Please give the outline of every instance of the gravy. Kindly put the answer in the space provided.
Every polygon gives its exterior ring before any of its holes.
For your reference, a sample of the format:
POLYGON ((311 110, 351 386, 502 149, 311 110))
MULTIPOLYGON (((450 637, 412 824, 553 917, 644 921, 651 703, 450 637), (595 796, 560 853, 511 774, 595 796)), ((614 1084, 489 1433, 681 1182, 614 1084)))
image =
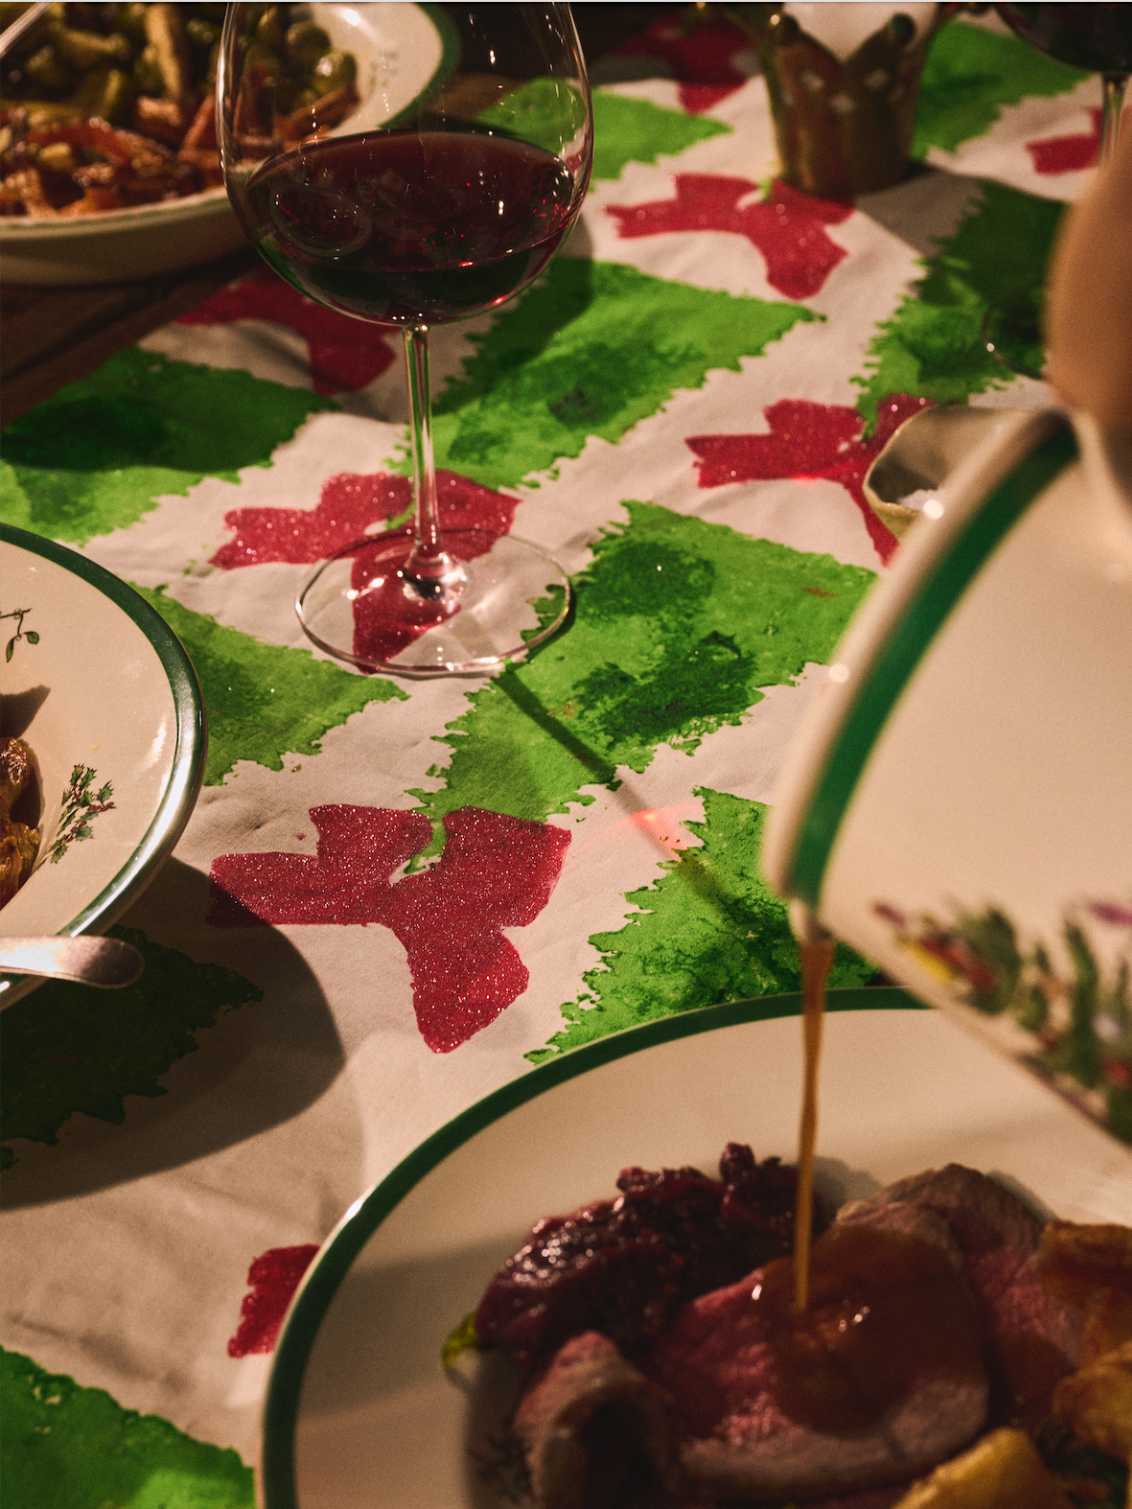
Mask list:
POLYGON ((802 956, 804 1060, 793 1256, 769 1263, 751 1297, 773 1356, 775 1400, 790 1418, 822 1431, 856 1431, 877 1423, 899 1401, 933 1378, 964 1378, 979 1363, 968 1297, 946 1253, 920 1235, 867 1222, 831 1226, 815 1244, 812 1239, 814 1163, 818 1117, 818 1078, 828 977, 836 945, 808 910, 794 918, 802 956))
POLYGON ((819 929, 811 914, 806 912, 804 928, 800 927, 804 1005, 803 1013, 804 1059, 803 1097, 799 1131, 797 1198, 795 1217, 793 1270, 794 1276, 794 1310, 804 1312, 809 1302, 810 1286, 813 1207, 813 1171, 817 1126, 818 1075, 825 1008, 826 984, 835 949, 834 940, 819 929))
POLYGON ((766 1266, 752 1299, 773 1358, 775 1402, 787 1416, 819 1431, 863 1430, 881 1420, 892 1407, 935 1380, 969 1378, 980 1369, 979 1343, 967 1294, 946 1251, 913 1234, 874 1223, 832 1225, 813 1246, 805 1313, 799 1313, 791 1259, 779 1259, 766 1266))

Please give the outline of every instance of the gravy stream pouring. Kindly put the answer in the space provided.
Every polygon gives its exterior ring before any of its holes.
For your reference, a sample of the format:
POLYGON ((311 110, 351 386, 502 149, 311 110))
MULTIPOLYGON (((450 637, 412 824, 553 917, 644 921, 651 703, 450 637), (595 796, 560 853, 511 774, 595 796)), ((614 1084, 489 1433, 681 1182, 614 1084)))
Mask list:
POLYGON ((800 1313, 806 1309, 809 1301, 813 1214, 813 1172, 818 1116, 818 1077, 825 1007, 825 988, 835 949, 834 941, 820 926, 809 908, 795 906, 791 911, 791 920, 801 948, 803 985, 803 1025, 804 1063, 803 1094, 799 1128, 797 1197, 794 1233, 794 1309, 800 1313))

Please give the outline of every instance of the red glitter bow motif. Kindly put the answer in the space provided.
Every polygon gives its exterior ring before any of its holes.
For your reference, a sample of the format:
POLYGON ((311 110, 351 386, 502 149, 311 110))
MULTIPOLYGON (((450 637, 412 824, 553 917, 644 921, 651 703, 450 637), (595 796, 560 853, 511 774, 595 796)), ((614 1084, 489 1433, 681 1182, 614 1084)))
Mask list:
POLYGON ((530 924, 547 904, 561 869, 570 834, 563 829, 469 806, 445 815, 446 845, 437 864, 391 883, 392 874, 429 843, 433 827, 424 813, 354 805, 325 805, 309 810, 318 838, 316 856, 277 852, 222 855, 210 867, 214 901, 209 920, 216 925, 282 924, 383 925, 391 929, 407 951, 417 1026, 429 1049, 448 1053, 490 1023, 527 988, 528 971, 502 929, 530 924))
POLYGON ((677 231, 725 231, 744 236, 765 260, 768 283, 790 298, 804 298, 819 292, 830 272, 847 253, 826 234, 825 226, 844 222, 853 212, 852 205, 808 196, 777 180, 767 197, 741 206, 740 200, 759 189, 756 183, 745 178, 708 174, 676 174, 676 196, 673 200, 653 201, 635 206, 610 206, 607 211, 619 221, 619 235, 625 239, 677 231))
POLYGON ((1092 129, 1088 132, 1036 139, 1025 144, 1030 155, 1036 172, 1045 175, 1053 175, 1084 170, 1096 166, 1099 160, 1102 113, 1098 108, 1089 111, 1092 129))
POLYGON ((219 289, 178 320, 181 325, 228 325, 237 320, 264 320, 273 325, 284 325, 306 341, 312 384, 316 393, 354 392, 369 385, 394 359, 393 349, 380 330, 315 303, 266 268, 219 289))
MULTIPOLYGON (((365 474, 341 473, 326 480, 315 508, 245 507, 227 512, 224 520, 235 536, 215 552, 210 563, 228 569, 279 561, 294 564, 317 562, 364 536, 373 525, 404 515, 411 505, 411 483, 406 477, 387 473, 365 474)), ((476 535, 464 538, 462 553, 466 560, 484 554, 494 540, 510 531, 519 499, 488 489, 454 472, 440 470, 437 474, 439 516, 442 529, 476 530, 476 535)), ((384 588, 364 593, 354 603, 354 652, 376 661, 391 659, 429 625, 406 626, 398 582, 392 577, 384 588)), ((360 589, 368 580, 364 550, 353 560, 353 584, 360 589)))
POLYGON ((874 458, 901 423, 927 405, 928 399, 897 393, 881 404, 874 435, 864 438, 864 421, 858 410, 846 406, 821 404, 799 399, 782 399, 763 410, 770 432, 763 434, 712 435, 687 438, 686 442, 696 456, 701 488, 754 480, 821 478, 836 482, 846 490, 862 514, 871 539, 881 559, 887 561, 896 547, 896 539, 867 504, 861 483, 874 458))
POLYGON ((229 1357, 240 1358, 256 1353, 268 1353, 274 1350, 287 1308, 305 1272, 318 1251, 316 1243, 268 1249, 252 1261, 247 1274, 248 1291, 243 1297, 238 1328, 226 1344, 229 1357))
POLYGON ((737 65, 738 56, 753 49, 752 41, 731 22, 704 22, 694 18, 687 26, 678 18, 661 18, 617 49, 619 55, 658 58, 667 64, 679 86, 678 95, 681 106, 691 114, 708 110, 742 86, 748 75, 737 65))

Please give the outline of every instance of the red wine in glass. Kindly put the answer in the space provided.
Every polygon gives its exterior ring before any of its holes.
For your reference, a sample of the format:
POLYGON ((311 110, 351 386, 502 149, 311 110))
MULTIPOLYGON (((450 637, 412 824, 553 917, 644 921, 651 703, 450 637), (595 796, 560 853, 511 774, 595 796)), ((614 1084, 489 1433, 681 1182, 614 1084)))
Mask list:
POLYGON ((560 159, 531 144, 488 133, 403 132, 382 136, 361 135, 328 140, 271 161, 251 177, 246 193, 249 232, 266 259, 311 297, 342 312, 390 326, 430 326, 478 314, 513 296, 543 269, 573 221, 574 178, 560 159))
POLYGON ((415 504, 414 527, 366 535, 322 563, 297 594, 296 609, 306 634, 323 649, 365 668, 424 675, 484 671, 521 656, 554 631, 569 611, 570 587, 564 571, 539 546, 485 527, 443 528, 431 430, 427 337, 432 327, 489 312, 527 287, 546 265, 577 218, 588 181, 592 152, 592 109, 580 46, 568 6, 557 4, 449 5, 395 4, 296 6, 233 5, 227 12, 218 79, 218 114, 225 181, 244 228, 267 262, 287 281, 326 307, 404 335, 415 504), (286 60, 291 9, 308 39, 312 22, 340 54, 348 49, 350 98, 304 100, 303 81, 286 60))
POLYGON ((999 15, 1016 33, 1042 51, 1067 64, 1101 73, 1103 84, 1102 161, 1110 155, 1116 139, 1128 76, 1132 71, 1132 6, 1125 3, 1000 3, 996 8, 999 15))

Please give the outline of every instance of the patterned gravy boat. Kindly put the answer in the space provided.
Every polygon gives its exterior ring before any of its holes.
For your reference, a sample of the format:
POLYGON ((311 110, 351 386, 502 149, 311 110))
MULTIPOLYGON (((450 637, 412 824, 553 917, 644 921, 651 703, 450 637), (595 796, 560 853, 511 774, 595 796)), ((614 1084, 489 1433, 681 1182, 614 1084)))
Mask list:
POLYGON ((1132 441, 1103 434, 1091 419, 1048 408, 1001 415, 919 510, 919 521, 850 627, 786 764, 768 827, 763 866, 772 885, 924 1000, 956 1018, 1059 1092, 1118 1138, 1132 1144, 1132 441))

